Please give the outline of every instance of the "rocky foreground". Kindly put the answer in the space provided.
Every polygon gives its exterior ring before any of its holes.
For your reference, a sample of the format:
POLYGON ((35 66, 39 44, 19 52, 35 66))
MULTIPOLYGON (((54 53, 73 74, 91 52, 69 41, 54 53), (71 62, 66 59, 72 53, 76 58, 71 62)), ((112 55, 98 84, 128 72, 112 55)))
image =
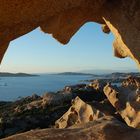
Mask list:
POLYGON ((63 90, 56 93, 47 93, 42 96, 33 95, 32 97, 27 97, 14 102, 0 102, 0 134, 1 138, 8 137, 4 140, 63 140, 116 140, 135 140, 140 139, 140 89, 140 77, 130 76, 124 79, 119 87, 111 83, 107 83, 103 80, 94 80, 89 84, 83 84, 72 86, 66 86, 63 90))

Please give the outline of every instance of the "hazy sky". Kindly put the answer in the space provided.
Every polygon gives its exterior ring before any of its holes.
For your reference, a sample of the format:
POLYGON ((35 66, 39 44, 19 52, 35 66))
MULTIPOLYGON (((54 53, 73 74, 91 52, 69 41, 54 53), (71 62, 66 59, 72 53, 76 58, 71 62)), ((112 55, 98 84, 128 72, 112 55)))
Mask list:
POLYGON ((101 26, 94 23, 87 23, 78 31, 68 44, 64 46, 51 37, 51 35, 41 32, 39 28, 11 42, 8 50, 3 60, 1 67, 1 71, 16 72, 40 73, 54 72, 75 71, 93 69, 118 69, 123 69, 121 70, 128 69, 136 69, 136 64, 130 58, 124 59, 120 59, 113 57, 113 47, 112 49, 113 36, 112 34, 108 35, 103 33, 101 30, 101 26))

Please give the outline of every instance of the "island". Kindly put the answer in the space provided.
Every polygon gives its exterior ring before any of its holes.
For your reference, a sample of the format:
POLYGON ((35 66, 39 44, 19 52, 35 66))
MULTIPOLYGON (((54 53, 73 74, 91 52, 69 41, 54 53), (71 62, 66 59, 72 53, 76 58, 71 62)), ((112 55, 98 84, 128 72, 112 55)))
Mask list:
POLYGON ((74 72, 65 72, 61 73, 57 73, 57 75, 82 75, 85 76, 83 75, 88 76, 99 76, 97 75, 88 73, 84 73, 74 72))
POLYGON ((40 76, 35 74, 19 73, 12 73, 4 72, 0 72, 0 77, 31 77, 40 76))

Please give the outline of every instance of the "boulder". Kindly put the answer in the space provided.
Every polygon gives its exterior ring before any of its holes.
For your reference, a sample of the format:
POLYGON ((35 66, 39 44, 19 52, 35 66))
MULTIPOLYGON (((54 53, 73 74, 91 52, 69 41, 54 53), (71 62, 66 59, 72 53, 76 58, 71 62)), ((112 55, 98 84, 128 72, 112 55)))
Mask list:
POLYGON ((66 129, 46 129, 40 130, 42 129, 36 130, 32 130, 28 132, 20 134, 17 134, 13 136, 3 139, 4 140, 45 140, 136 140, 140 139, 140 131, 129 127, 123 123, 121 122, 120 122, 114 118, 110 117, 104 117, 102 118, 101 118, 96 121, 92 121, 90 122, 77 125, 74 126, 66 129))
POLYGON ((63 92, 68 93, 66 92, 70 93, 76 91, 74 90, 78 90, 86 87, 86 84, 78 84, 76 85, 66 86, 63 91, 63 92))
POLYGON ((99 92, 101 92, 102 93, 105 85, 107 85, 105 84, 107 83, 102 80, 93 80, 89 85, 89 87, 91 87, 99 92))
POLYGON ((122 83, 122 86, 125 87, 129 87, 133 89, 134 88, 135 89, 140 88, 140 77, 133 76, 129 75, 122 83))
POLYGON ((76 97, 72 102, 72 106, 70 108, 60 119, 55 122, 56 129, 57 128, 66 128, 71 126, 75 124, 84 123, 91 121, 98 120, 96 119, 100 118, 104 116, 104 114, 95 108, 91 106, 83 101, 78 97, 76 97))
POLYGON ((59 92, 62 94, 67 95, 71 95, 72 99, 76 98, 77 96, 81 98, 83 101, 88 102, 92 102, 93 100, 100 101, 104 100, 106 97, 103 92, 103 88, 106 84, 105 83, 101 81, 95 80, 95 81, 89 84, 81 84, 69 86, 66 86, 63 91, 59 92))
POLYGON ((117 111, 121 116, 127 124, 128 125, 135 128, 140 128, 140 90, 138 89, 132 89, 128 87, 119 87, 119 88, 115 86, 111 86, 109 83, 104 89, 105 94, 110 102, 113 106, 114 107, 115 107, 117 111))
POLYGON ((32 129, 39 128, 47 128, 51 127, 56 123, 54 122, 58 119, 69 109, 71 101, 70 95, 70 94, 65 95, 61 94, 53 93, 48 93, 41 97, 36 95, 34 95, 30 97, 23 98, 19 100, 14 102, 10 102, 6 103, 2 102, 0 108, 0 138, 1 138, 16 134, 16 133, 28 131, 32 129))

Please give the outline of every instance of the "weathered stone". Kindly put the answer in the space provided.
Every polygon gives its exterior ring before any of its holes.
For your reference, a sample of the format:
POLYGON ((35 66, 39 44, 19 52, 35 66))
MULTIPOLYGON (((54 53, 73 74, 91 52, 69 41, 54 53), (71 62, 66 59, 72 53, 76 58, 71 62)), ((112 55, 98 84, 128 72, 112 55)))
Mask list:
POLYGON ((84 124, 77 125, 67 129, 52 129, 34 130, 22 134, 18 134, 14 136, 8 137, 10 138, 6 138, 3 140, 18 140, 16 139, 23 140, 136 140, 140 139, 140 131, 132 128, 130 128, 124 124, 111 117, 105 117, 93 122, 94 121, 84 124))
POLYGON ((86 87, 86 84, 78 84, 76 85, 66 86, 63 91, 63 92, 68 93, 74 92, 76 90, 82 89, 86 87))
POLYGON ((0 138, 1 138, 16 134, 17 133, 28 131, 32 129, 41 128, 47 128, 51 127, 56 123, 54 122, 58 119, 69 109, 71 101, 71 98, 69 98, 69 95, 62 95, 54 93, 47 93, 42 97, 35 95, 34 95, 30 97, 23 98, 19 100, 18 101, 5 103, 5 102, 0 103, 0 138))
POLYGON ((131 76, 131 75, 127 77, 127 79, 122 82, 122 86, 124 87, 128 87, 134 89, 140 88, 140 77, 131 76))
POLYGON ((104 114, 95 108, 91 106, 83 101, 78 97, 77 97, 72 101, 72 105, 68 111, 58 120, 57 120, 55 124, 56 128, 66 128, 71 126, 75 124, 84 123, 91 121, 98 120, 96 119, 100 118, 104 116, 104 114))
POLYGON ((132 127, 136 128, 140 128, 140 93, 139 89, 134 89, 132 90, 131 88, 127 87, 121 87, 117 88, 116 86, 112 86, 108 84, 104 89, 105 94, 110 102, 113 106, 114 107, 115 107, 118 112, 122 117, 127 124, 132 127))
POLYGON ((76 98, 77 96, 85 102, 92 102, 93 100, 100 101, 104 100, 106 97, 103 92, 103 87, 107 84, 103 82, 99 82, 98 80, 96 80, 90 84, 81 84, 69 86, 67 86, 61 91, 59 92, 62 93, 65 95, 71 95, 72 99, 76 98))
POLYGON ((102 31, 105 33, 109 34, 110 32, 110 31, 109 27, 105 24, 103 24, 102 27, 102 31))
POLYGON ((98 92, 102 93, 105 85, 107 85, 105 84, 107 83, 102 80, 93 80, 95 81, 91 81, 93 82, 89 84, 89 87, 91 87, 98 91, 98 92))
MULTIPOLYGON (((59 1, 53 0, 38 0, 36 1, 32 0, 28 1, 24 0, 20 0, 16 1, 7 0, 0 2, 0 37, 1 35, 0 42, 0 62, 3 57, 8 46, 9 42, 31 31, 38 27, 40 27, 43 32, 52 34, 52 36, 62 43, 68 43, 71 38, 78 30, 82 25, 89 21, 95 22, 106 25, 105 28, 107 27, 115 36, 114 47, 115 56, 120 57, 118 58, 123 58, 128 56, 135 60, 139 65, 140 61, 140 54, 139 56, 140 48, 140 17, 140 1, 138 0, 107 0, 66 0, 68 1, 60 0, 59 1)), ((108 29, 103 31, 108 32, 108 29)))

